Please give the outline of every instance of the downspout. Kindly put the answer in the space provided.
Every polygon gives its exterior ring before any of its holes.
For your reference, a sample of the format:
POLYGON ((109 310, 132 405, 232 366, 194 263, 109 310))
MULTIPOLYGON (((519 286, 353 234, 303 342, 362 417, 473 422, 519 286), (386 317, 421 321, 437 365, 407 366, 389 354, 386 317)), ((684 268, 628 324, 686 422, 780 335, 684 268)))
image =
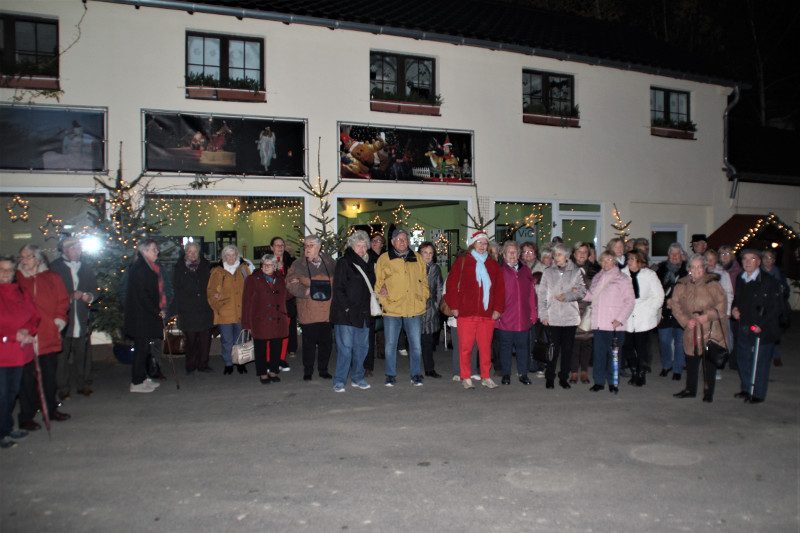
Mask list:
POLYGON ((729 103, 724 112, 724 135, 723 139, 724 149, 724 156, 723 161, 725 166, 725 170, 728 177, 732 182, 730 197, 731 201, 735 200, 738 190, 739 181, 737 176, 737 172, 734 166, 729 162, 729 144, 728 140, 729 132, 729 114, 733 107, 738 103, 740 96, 740 89, 738 84, 734 86, 734 99, 729 103))

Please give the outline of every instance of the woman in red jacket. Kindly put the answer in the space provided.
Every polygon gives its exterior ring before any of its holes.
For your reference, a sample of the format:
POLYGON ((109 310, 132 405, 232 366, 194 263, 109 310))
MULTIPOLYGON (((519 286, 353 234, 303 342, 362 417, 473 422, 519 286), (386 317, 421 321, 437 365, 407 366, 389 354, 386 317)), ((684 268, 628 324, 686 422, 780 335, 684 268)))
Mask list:
POLYGON ((14 440, 26 436, 28 432, 23 429, 15 430, 12 415, 22 376, 24 365, 32 361, 34 356, 33 344, 40 318, 31 295, 15 283, 15 262, 11 256, 0 256, 0 437, 0 448, 8 448, 16 445, 14 440))
MULTIPOLYGON (((20 286, 31 294, 41 319, 36 337, 36 345, 41 370, 43 391, 49 414, 51 420, 61 421, 69 419, 71 415, 57 411, 56 383, 57 357, 62 348, 60 331, 68 324, 69 295, 60 276, 49 270, 47 260, 39 246, 27 244, 20 251, 20 261, 16 275, 16 279, 20 286)), ((18 417, 20 428, 28 430, 38 430, 41 426, 33 419, 40 405, 33 361, 25 365, 19 394, 20 406, 18 417)))
POLYGON ((255 362, 257 373, 262 384, 281 381, 278 376, 282 347, 282 340, 288 336, 289 322, 286 306, 286 288, 284 276, 277 272, 278 261, 273 254, 265 254, 262 258, 261 269, 246 278, 243 291, 242 310, 242 330, 250 330, 254 341, 255 362))
POLYGON ((470 362, 473 346, 477 343, 479 352, 481 383, 484 387, 494 388, 498 385, 490 378, 491 364, 491 345, 495 322, 502 314, 505 303, 504 278, 500 265, 491 259, 488 254, 489 242, 488 235, 480 230, 468 238, 468 251, 456 261, 447 279, 445 299, 457 320, 459 348, 460 378, 465 389, 474 388, 470 372, 470 362))

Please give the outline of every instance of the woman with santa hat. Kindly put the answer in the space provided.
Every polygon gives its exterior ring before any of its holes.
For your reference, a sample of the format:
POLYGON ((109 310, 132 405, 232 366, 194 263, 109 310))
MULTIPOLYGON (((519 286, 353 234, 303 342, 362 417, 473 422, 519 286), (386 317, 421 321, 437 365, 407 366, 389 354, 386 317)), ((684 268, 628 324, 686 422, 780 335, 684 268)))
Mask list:
POLYGON ((485 232, 479 231, 469 236, 467 252, 457 259, 448 276, 444 298, 457 320, 460 372, 461 381, 465 389, 471 389, 475 387, 472 381, 470 363, 473 346, 477 343, 479 353, 481 384, 488 388, 494 388, 498 385, 490 378, 491 364, 491 345, 494 328, 494 321, 500 318, 504 309, 505 297, 503 272, 500 265, 489 257, 489 237, 485 232))

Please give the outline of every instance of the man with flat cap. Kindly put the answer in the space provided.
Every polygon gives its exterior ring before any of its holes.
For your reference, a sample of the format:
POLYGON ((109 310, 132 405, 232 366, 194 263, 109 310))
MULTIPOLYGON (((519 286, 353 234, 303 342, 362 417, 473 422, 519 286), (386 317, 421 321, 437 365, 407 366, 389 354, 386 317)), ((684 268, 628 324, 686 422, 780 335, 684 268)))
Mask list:
POLYGON ((694 253, 702 255, 704 254, 708 247, 706 234, 693 234, 691 241, 691 246, 694 253))

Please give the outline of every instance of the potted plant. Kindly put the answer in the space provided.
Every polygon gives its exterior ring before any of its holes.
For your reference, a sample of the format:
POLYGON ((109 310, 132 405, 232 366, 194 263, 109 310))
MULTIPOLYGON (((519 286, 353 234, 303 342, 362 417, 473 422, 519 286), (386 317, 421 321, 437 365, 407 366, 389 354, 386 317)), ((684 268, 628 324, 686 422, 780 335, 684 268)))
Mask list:
POLYGON ((567 109, 563 108, 558 110, 548 109, 542 102, 538 102, 529 104, 523 108, 523 123, 551 125, 565 127, 579 127, 579 119, 580 113, 578 104, 567 109))
POLYGON ((261 90, 259 81, 247 77, 222 81, 213 76, 204 74, 189 74, 185 76, 186 82, 186 96, 190 98, 245 101, 266 101, 266 93, 261 90))
POLYGON ((26 60, 22 60, 10 63, 4 63, 0 64, 0 87, 33 89, 36 90, 59 90, 58 67, 58 58, 53 58, 43 63, 36 63, 26 60))
POLYGON ((370 97, 370 109, 374 111, 407 114, 415 114, 439 116, 443 98, 439 95, 428 96, 415 92, 398 94, 378 89, 372 89, 370 97))
POLYGON ((672 138, 687 139, 691 140, 695 139, 695 133, 697 130, 696 124, 690 120, 682 121, 675 121, 665 118, 653 118, 651 121, 651 135, 655 136, 672 138))

